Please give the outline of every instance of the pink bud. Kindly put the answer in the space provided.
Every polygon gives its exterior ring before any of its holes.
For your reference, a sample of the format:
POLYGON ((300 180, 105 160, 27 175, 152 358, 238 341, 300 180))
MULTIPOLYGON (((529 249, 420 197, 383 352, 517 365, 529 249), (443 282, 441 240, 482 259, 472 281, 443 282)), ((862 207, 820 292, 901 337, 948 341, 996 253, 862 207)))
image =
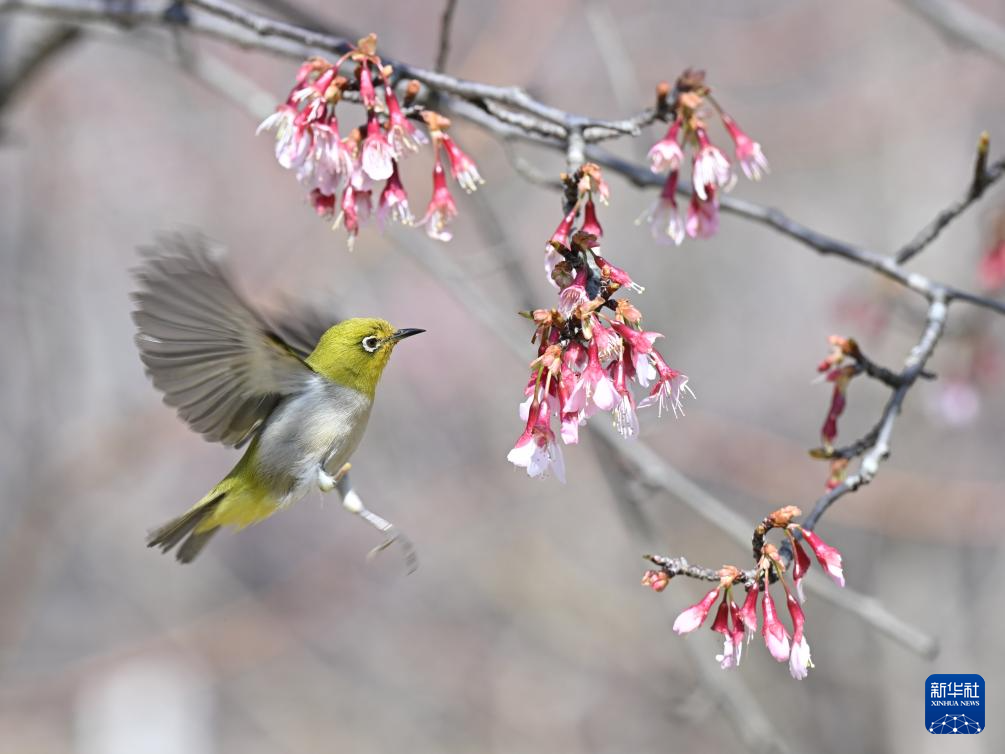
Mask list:
POLYGON ((789 635, 783 624, 778 619, 773 600, 765 588, 762 604, 764 615, 764 621, 762 633, 766 646, 773 657, 779 662, 784 662, 789 659, 790 649, 789 635))
POLYGON ((843 574, 842 557, 837 549, 826 544, 813 531, 802 529, 803 537, 812 549, 820 564, 832 579, 841 587, 845 587, 845 579, 843 574))
POLYGON ((676 619, 673 625, 673 631, 681 635, 692 632, 702 625, 708 614, 719 593, 721 588, 717 587, 712 590, 699 602, 682 612, 676 619))
POLYGON ((596 236, 599 240, 603 235, 603 230, 597 218, 594 202, 591 197, 587 202, 585 206, 584 219, 581 229, 584 232, 596 236))

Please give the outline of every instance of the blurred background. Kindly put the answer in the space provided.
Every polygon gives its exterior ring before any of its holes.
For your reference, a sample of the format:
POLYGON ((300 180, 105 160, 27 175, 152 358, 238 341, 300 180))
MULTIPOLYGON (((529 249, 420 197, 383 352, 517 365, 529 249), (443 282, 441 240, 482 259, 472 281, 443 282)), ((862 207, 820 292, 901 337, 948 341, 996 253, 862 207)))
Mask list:
MULTIPOLYGON (((504 459, 523 426, 516 414, 532 349, 518 359, 500 337, 530 340, 530 326, 511 312, 554 300, 541 269, 541 249, 561 217, 558 196, 519 177, 498 141, 463 123, 453 132, 488 182, 474 197, 457 194, 461 214, 452 244, 432 249, 421 231, 386 235, 365 228, 353 253, 313 212, 246 111, 178 65, 179 47, 237 70, 280 102, 292 81, 297 63, 208 41, 90 28, 0 103, 0 337, 0 754, 388 752, 942 751, 923 727, 922 685, 930 673, 981 673, 988 686, 988 729, 959 750, 1001 752, 1005 657, 996 644, 1005 615, 1002 591, 1005 470, 1004 322, 960 304, 931 366, 943 379, 914 388, 895 431, 893 455, 874 484, 834 506, 817 531, 844 552, 849 586, 939 640, 936 660, 915 654, 846 611, 810 595, 807 630, 817 668, 801 683, 754 645, 737 673, 718 670, 719 637, 704 629, 682 640, 669 631, 674 616, 704 593, 702 584, 680 580, 660 595, 639 586, 646 551, 682 555, 705 565, 749 564, 749 551, 670 496, 640 490, 590 432, 565 454, 569 484, 531 480, 504 459), (420 568, 409 577, 395 548, 367 562, 378 535, 319 494, 238 536, 226 533, 187 568, 143 546, 145 532, 198 500, 237 458, 188 430, 147 381, 134 347, 129 294, 136 249, 160 231, 194 226, 228 246, 241 288, 265 310, 289 297, 333 302, 344 315, 376 315, 429 332, 397 350, 352 473, 366 504, 396 523, 419 548, 420 568), (491 328, 465 308, 457 292, 472 293, 499 322, 491 328)), ((991 58, 955 44, 904 5, 893 1, 726 3, 459 0, 447 72, 497 84, 521 84, 548 104, 597 117, 623 116, 649 102, 653 85, 691 65, 706 69, 716 97, 765 148, 773 173, 760 183, 740 182, 733 195, 780 208, 815 229, 879 251, 893 251, 969 185, 977 134, 990 130, 993 156, 1005 145, 1005 67, 991 58)), ((643 440, 751 523, 784 503, 809 507, 823 491, 827 465, 810 459, 829 400, 829 387, 811 383, 831 333, 854 335, 872 358, 896 368, 922 329, 918 303, 864 271, 816 254, 766 229, 727 215, 714 239, 661 248, 633 221, 655 198, 610 174, 612 205, 601 211, 605 256, 648 287, 635 301, 699 396, 680 420, 642 412, 643 440)), ((387 55, 430 68, 436 55, 440 3, 299 1, 260 9, 292 19, 303 13, 359 35, 375 30, 387 55)), ((997 187, 915 262, 918 270, 977 291, 979 259, 992 247, 1005 193, 997 187)), ((0 18, 1 80, 52 25, 9 16, 0 18)), ((840 437, 849 440, 871 428, 887 393, 862 379, 852 385, 840 437)), ((428 153, 407 160, 405 180, 417 210, 428 200, 428 153)), ((519 156, 552 176, 565 167, 557 154, 517 145, 519 156)), ((663 131, 653 126, 643 138, 611 147, 638 160, 663 131)), ((969 0, 968 6, 1005 25, 1005 8, 992 0, 969 0)))

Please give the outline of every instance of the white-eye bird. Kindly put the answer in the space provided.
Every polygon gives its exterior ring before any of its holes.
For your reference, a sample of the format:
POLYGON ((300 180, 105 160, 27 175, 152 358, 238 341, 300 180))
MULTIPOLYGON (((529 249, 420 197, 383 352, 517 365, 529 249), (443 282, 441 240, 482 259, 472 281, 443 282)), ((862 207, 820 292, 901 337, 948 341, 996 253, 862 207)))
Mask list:
MULTIPOLYGON (((332 324, 309 318, 273 329, 236 293, 221 262, 222 253, 197 234, 180 234, 161 238, 153 249, 143 249, 144 260, 135 272, 140 288, 134 295, 136 339, 142 361, 155 386, 164 393, 164 401, 206 439, 237 448, 249 444, 233 470, 187 512, 150 533, 148 543, 166 552, 178 545, 177 560, 189 563, 223 525, 243 528, 304 497, 315 485, 326 493, 339 482, 367 427, 378 383, 396 343, 424 330, 396 329, 383 319, 355 318, 332 324)), ((390 525, 364 509, 354 493, 344 497, 346 507, 386 531, 390 525)))

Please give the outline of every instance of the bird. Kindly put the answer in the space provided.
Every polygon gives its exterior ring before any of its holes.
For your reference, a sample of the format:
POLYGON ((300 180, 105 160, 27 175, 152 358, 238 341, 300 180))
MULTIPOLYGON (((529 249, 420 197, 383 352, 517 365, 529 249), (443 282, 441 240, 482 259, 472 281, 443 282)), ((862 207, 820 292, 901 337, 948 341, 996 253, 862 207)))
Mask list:
POLYGON ((137 329, 134 339, 147 374, 164 399, 190 427, 209 441, 246 450, 229 473, 185 513, 150 532, 146 543, 166 553, 176 547, 177 561, 190 563, 222 527, 244 528, 303 498, 316 486, 324 493, 339 485, 345 507, 386 532, 392 525, 366 510, 355 493, 343 489, 352 456, 364 435, 382 374, 397 343, 425 331, 417 328, 396 329, 383 318, 354 318, 337 321, 306 309, 288 321, 272 325, 246 302, 233 285, 223 249, 197 232, 182 232, 160 236, 153 245, 140 249, 141 262, 133 272, 137 283, 132 317, 137 329))

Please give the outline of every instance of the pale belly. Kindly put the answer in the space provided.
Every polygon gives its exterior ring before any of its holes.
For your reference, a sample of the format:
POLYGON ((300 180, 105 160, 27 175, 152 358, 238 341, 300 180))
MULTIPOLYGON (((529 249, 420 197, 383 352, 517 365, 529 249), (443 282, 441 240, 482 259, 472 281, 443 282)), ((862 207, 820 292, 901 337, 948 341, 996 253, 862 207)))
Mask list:
POLYGON ((330 474, 337 472, 356 450, 366 429, 372 404, 368 397, 354 390, 318 378, 303 395, 284 400, 276 409, 260 436, 256 463, 279 506, 290 505, 318 487, 318 471, 323 464, 330 474))

